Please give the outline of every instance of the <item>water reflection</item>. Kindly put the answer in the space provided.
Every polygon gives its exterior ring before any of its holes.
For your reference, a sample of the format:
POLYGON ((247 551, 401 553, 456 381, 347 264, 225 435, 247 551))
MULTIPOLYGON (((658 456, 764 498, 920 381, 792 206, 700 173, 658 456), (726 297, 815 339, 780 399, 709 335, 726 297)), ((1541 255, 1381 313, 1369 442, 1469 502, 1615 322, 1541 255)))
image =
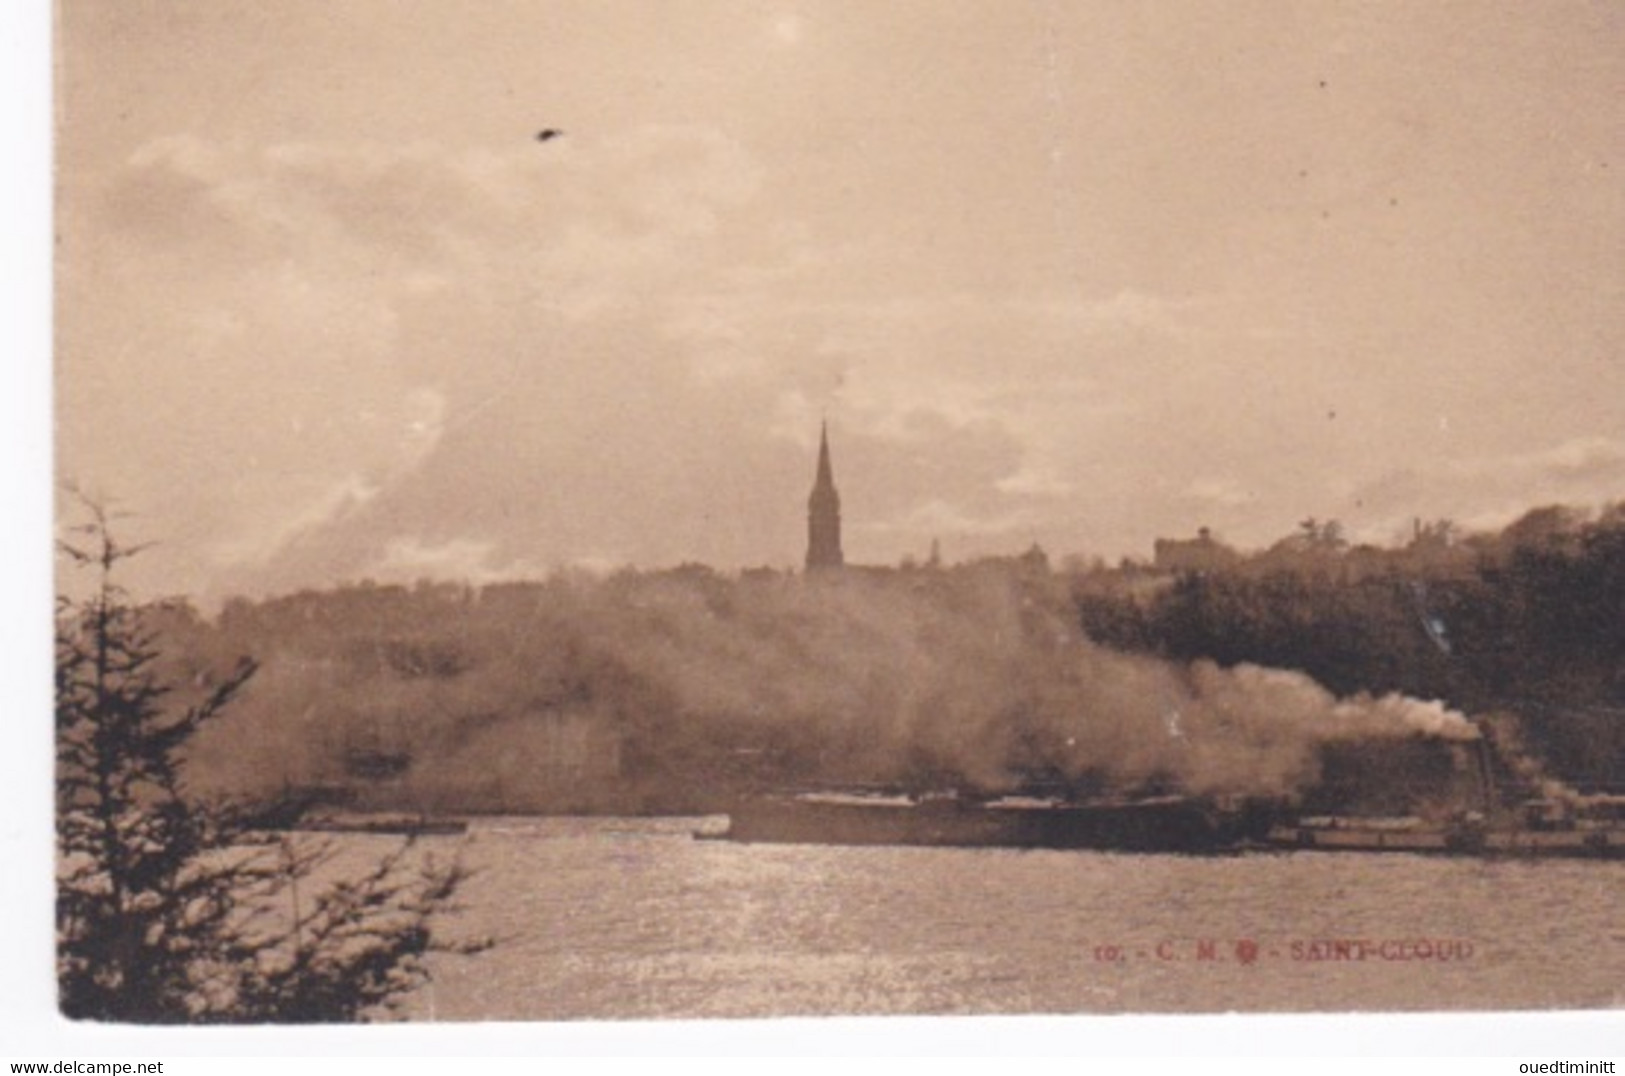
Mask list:
POLYGON ((1528 863, 1416 857, 1300 854, 1197 858, 1044 851, 749 845, 692 839, 693 830, 717 823, 692 819, 497 819, 475 823, 463 852, 476 871, 457 930, 498 936, 498 948, 477 958, 440 960, 434 990, 413 1002, 418 1018, 532 1020, 793 1015, 1589 1008, 1618 1006, 1625 981, 1625 935, 1615 921, 1625 864, 1576 861, 1528 863), (1338 939, 1373 942, 1455 938, 1469 942, 1469 959, 1391 959, 1372 949, 1356 960, 1346 945, 1335 958, 1309 959, 1311 942, 1338 939))

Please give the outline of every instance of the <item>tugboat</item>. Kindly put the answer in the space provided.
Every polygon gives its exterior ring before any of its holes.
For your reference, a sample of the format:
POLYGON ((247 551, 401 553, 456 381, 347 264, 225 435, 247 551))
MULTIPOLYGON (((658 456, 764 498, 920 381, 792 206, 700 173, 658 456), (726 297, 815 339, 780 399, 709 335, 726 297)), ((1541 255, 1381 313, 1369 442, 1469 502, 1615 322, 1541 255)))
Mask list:
MULTIPOLYGON (((1625 828, 1605 810, 1591 813, 1559 799, 1542 798, 1523 802, 1514 817, 1495 825, 1483 811, 1464 811, 1441 825, 1413 816, 1397 818, 1306 817, 1269 828, 1264 843, 1279 850, 1338 852, 1392 852, 1489 856, 1496 857, 1625 859, 1625 828)), ((1619 797, 1597 797, 1603 801, 1619 797)))
MULTIPOLYGON (((1488 720, 1477 723, 1482 735, 1453 749, 1451 769, 1459 779, 1443 797, 1390 795, 1384 800, 1360 802, 1356 795, 1320 801, 1320 809, 1281 819, 1267 830, 1263 845, 1278 850, 1543 858, 1552 857, 1625 859, 1625 796, 1584 795, 1545 775, 1529 758, 1505 723, 1488 720)), ((1323 756, 1323 764, 1340 767, 1345 786, 1370 782, 1371 760, 1343 752, 1323 756)), ((1406 760, 1391 754, 1379 760, 1402 768, 1406 760)), ((1439 772, 1419 771, 1436 788, 1439 772)))

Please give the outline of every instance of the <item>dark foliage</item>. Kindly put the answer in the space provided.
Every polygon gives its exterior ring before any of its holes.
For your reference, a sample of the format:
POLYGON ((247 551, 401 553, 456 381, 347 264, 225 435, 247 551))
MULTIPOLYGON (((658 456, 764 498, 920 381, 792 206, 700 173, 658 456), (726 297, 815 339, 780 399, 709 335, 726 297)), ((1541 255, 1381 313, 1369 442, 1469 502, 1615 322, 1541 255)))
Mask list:
POLYGON ((1409 547, 1393 550, 1310 548, 1299 534, 1269 550, 1211 570, 1173 573, 1160 587, 1136 589, 1106 579, 1080 580, 1076 595, 1080 622, 1093 638, 1108 645, 1186 660, 1205 657, 1227 664, 1246 662, 1302 670, 1337 693, 1394 691, 1441 700, 1471 712, 1510 711, 1520 716, 1528 743, 1559 775, 1591 787, 1625 788, 1625 509, 1617 507, 1589 520, 1561 508, 1537 509, 1499 534, 1456 541, 1448 524, 1422 527, 1409 547))
POLYGON ((118 563, 139 550, 117 543, 99 506, 87 505, 93 520, 61 546, 63 556, 95 578, 88 598, 59 598, 56 649, 57 928, 60 1006, 72 1018, 152 1023, 349 1021, 383 1012, 428 975, 424 957, 437 945, 430 923, 449 903, 463 875, 459 867, 424 863, 410 842, 346 877, 332 844, 275 831, 287 805, 275 802, 205 801, 186 786, 187 748, 240 694, 257 669, 251 660, 180 686, 163 673, 164 655, 153 632, 113 579, 118 563), (317 872, 339 879, 315 885, 317 872), (314 893, 301 905, 300 885, 314 893))

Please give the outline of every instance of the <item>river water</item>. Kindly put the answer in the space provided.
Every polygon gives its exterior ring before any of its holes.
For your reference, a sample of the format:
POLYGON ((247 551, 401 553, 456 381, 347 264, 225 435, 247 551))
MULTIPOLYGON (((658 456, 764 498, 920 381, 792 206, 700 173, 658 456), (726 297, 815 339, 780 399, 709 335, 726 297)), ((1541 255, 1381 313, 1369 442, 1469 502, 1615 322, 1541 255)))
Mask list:
POLYGON ((495 936, 496 947, 475 957, 436 956, 434 982, 409 1002, 417 1020, 543 1020, 820 1015, 1619 1008, 1625 998, 1625 864, 1578 861, 1504 862, 1391 855, 1280 854, 1208 858, 1030 850, 750 845, 692 839, 695 829, 721 829, 722 819, 513 818, 477 820, 466 838, 425 841, 437 857, 456 849, 476 873, 461 892, 462 911, 448 925, 453 936, 495 936))

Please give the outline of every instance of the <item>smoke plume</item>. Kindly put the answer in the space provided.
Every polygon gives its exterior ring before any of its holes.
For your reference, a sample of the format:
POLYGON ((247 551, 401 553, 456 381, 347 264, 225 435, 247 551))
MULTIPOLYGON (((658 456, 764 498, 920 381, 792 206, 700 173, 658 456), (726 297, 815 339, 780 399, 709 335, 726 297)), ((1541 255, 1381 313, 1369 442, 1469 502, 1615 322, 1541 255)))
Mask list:
POLYGON ((483 594, 353 590, 291 598, 219 630, 264 663, 230 727, 203 744, 218 779, 229 785, 376 780, 354 766, 411 759, 403 788, 428 802, 612 808, 634 794, 690 791, 710 780, 876 783, 998 792, 1063 784, 1078 793, 1148 790, 1269 795, 1298 793, 1317 780, 1321 746, 1338 741, 1419 737, 1465 740, 1478 736, 1471 722, 1439 704, 1395 695, 1336 697, 1302 673, 1246 665, 1182 664, 1109 650, 1084 638, 1067 593, 1053 577, 998 564, 985 568, 845 573, 825 579, 766 574, 730 579, 699 569, 488 588, 483 594))
POLYGON ((1195 793, 1289 794, 1316 778, 1318 744, 1339 740, 1421 736, 1467 741, 1478 734, 1467 718, 1438 704, 1396 695, 1337 698, 1302 673, 1242 665, 1227 669, 1203 660, 1189 666, 1111 651, 1091 644, 1072 624, 1065 599, 1008 573, 952 574, 921 572, 910 575, 730 583, 716 580, 647 579, 606 586, 579 614, 592 639, 615 655, 616 665, 653 686, 673 703, 668 734, 686 728, 814 745, 831 768, 874 780, 939 779, 988 788, 1013 788, 1037 774, 1122 787, 1160 784, 1195 793))

